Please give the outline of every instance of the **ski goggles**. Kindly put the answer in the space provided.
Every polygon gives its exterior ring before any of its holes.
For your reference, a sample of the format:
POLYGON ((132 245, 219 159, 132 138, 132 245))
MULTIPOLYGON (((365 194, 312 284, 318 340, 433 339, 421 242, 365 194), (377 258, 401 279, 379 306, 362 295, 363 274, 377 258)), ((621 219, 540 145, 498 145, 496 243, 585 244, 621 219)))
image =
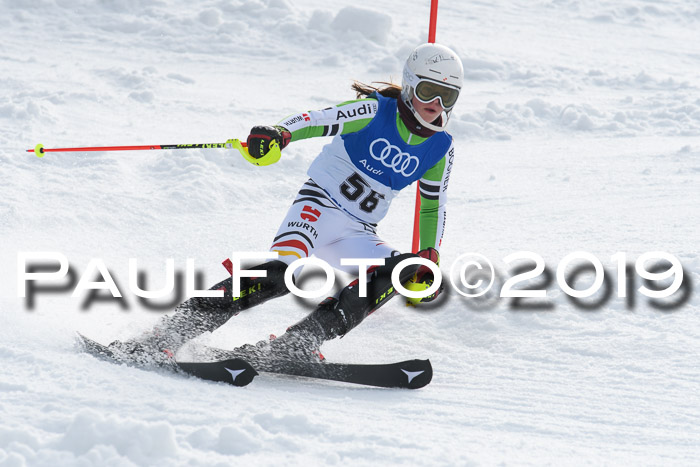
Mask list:
POLYGON ((459 96, 460 89, 456 87, 423 78, 420 78, 415 88, 414 96, 422 103, 429 103, 439 97, 441 104, 444 109, 449 109, 454 106, 459 96))

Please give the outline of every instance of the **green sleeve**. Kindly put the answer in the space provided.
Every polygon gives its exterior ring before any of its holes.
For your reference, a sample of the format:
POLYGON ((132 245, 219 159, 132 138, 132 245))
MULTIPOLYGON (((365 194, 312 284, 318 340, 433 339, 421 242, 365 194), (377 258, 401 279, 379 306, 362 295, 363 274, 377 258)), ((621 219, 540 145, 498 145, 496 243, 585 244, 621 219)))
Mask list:
POLYGON ((454 155, 454 150, 451 146, 448 153, 437 163, 423 175, 419 182, 420 197, 421 201, 419 222, 420 234, 420 249, 431 247, 439 250, 444 232, 446 216, 445 207, 447 199, 446 192, 454 155))
MULTIPOLYGON (((343 135, 360 131, 368 125, 376 115, 378 108, 378 100, 371 97, 362 99, 350 100, 322 110, 302 112, 288 116, 278 123, 292 133, 291 142, 316 137, 343 135)), ((397 128, 402 139, 412 145, 422 144, 426 139, 410 133, 397 111, 396 116, 397 128)))
POLYGON ((292 135, 291 142, 316 137, 341 135, 359 131, 368 125, 376 114, 378 107, 378 100, 371 98, 346 101, 334 106, 321 110, 303 112, 291 115, 282 120, 278 124, 288 129, 292 135))

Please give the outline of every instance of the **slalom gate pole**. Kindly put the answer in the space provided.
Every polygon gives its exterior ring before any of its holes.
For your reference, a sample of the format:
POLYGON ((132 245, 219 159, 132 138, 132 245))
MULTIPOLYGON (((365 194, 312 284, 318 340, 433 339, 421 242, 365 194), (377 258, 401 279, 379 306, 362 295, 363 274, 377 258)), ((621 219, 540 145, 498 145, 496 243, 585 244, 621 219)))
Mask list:
POLYGON ((438 0, 431 0, 431 6, 430 17, 428 43, 435 43, 436 29, 437 16, 438 8, 438 0))
POLYGON ((207 143, 185 144, 167 144, 132 146, 85 147, 57 148, 44 148, 43 144, 39 144, 33 149, 29 149, 25 152, 34 152, 39 157, 43 157, 46 152, 91 152, 114 151, 147 150, 161 150, 184 149, 213 148, 236 148, 236 141, 243 147, 247 147, 247 144, 236 140, 230 140, 224 143, 207 143))
MULTIPOLYGON (((420 248, 420 211, 421 201, 419 180, 416 187, 416 197, 414 217, 414 223, 412 243, 412 252, 417 253, 420 248)), ((438 5, 438 0, 431 0, 428 41, 430 43, 435 43, 436 28, 438 5)))

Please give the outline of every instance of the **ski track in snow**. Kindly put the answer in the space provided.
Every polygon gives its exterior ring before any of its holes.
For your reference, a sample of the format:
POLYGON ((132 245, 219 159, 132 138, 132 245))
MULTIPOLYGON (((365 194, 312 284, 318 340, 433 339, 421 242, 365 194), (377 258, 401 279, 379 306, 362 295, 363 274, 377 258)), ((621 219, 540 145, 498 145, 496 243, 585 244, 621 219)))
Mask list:
MULTIPOLYGON (((104 342, 133 335, 147 328, 160 314, 143 309, 128 291, 128 258, 138 258, 154 289, 162 285, 163 261, 174 257, 178 270, 192 257, 209 284, 224 277, 219 263, 233 251, 265 251, 323 139, 293 143, 276 166, 257 169, 226 150, 194 150, 48 154, 41 160, 23 151, 41 141, 46 147, 213 142, 244 136, 252 124, 275 122, 301 109, 322 108, 351 98, 350 81, 399 80, 404 58, 427 35, 428 1, 338 2, 275 0, 202 1, 193 6, 173 1, 0 0, 0 175, 0 363, 0 466, 49 465, 411 464, 694 464, 700 456, 698 291, 678 311, 659 311, 639 294, 632 310, 614 294, 595 312, 575 307, 555 285, 548 287, 549 311, 512 311, 507 300, 468 301, 452 291, 436 309, 409 310, 397 298, 343 339, 327 343, 323 350, 329 360, 359 362, 430 358, 436 374, 430 386, 418 391, 381 390, 263 375, 243 389, 108 364, 78 352, 72 338, 77 329, 104 342), (125 295, 129 310, 104 302, 81 311, 82 298, 71 299, 68 293, 39 294, 32 310, 17 295, 17 252, 21 251, 60 251, 79 275, 92 257, 102 258, 125 295)), ((559 0, 536 3, 441 1, 437 39, 459 52, 465 66, 465 87, 450 124, 458 148, 451 181, 442 269, 446 272, 461 253, 478 252, 497 262, 510 253, 526 249, 540 254, 551 269, 571 251, 590 251, 613 272, 612 254, 623 250, 631 260, 648 251, 667 251, 679 257, 694 288, 700 286, 698 202, 700 198, 700 50, 697 39, 700 9, 695 1, 598 1, 559 0)), ((228 348, 279 333, 309 311, 310 302, 286 297, 239 316, 202 341, 228 348)), ((380 236, 401 249, 409 249, 413 192, 407 189, 380 227, 380 236)))

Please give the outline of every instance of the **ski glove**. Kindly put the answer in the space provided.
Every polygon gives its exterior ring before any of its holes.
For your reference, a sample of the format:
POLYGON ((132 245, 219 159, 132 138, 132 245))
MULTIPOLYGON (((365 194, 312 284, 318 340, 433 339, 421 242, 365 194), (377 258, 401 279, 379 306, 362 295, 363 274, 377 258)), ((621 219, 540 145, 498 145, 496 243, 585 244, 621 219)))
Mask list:
MULTIPOLYGON (((413 277, 405 286, 408 290, 415 291, 423 291, 428 289, 433 284, 434 278, 433 272, 426 266, 421 265, 413 277)), ((413 305, 420 303, 426 303, 435 300, 444 288, 444 283, 443 281, 437 291, 430 295, 422 298, 407 298, 407 303, 413 305)), ((436 249, 429 247, 429 248, 422 250, 417 253, 419 257, 430 260, 439 266, 439 253, 436 249)))
POLYGON ((254 126, 251 130, 247 140, 248 151, 251 157, 255 159, 259 159, 265 156, 270 151, 270 145, 274 142, 277 144, 280 150, 286 147, 291 140, 291 133, 284 127, 278 125, 274 126, 254 126))

